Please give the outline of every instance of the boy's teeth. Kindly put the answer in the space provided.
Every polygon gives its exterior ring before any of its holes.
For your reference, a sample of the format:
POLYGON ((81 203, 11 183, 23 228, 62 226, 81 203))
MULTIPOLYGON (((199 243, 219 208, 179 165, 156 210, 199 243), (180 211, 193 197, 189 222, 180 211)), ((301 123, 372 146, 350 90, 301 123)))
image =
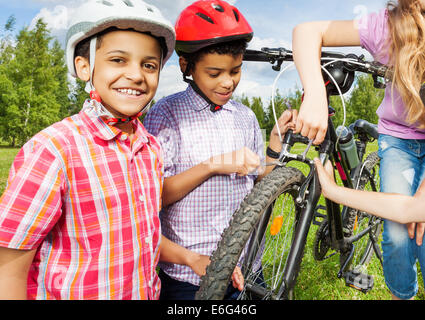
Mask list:
POLYGON ((140 95, 141 93, 140 91, 129 89, 118 89, 118 91, 124 93, 134 95, 140 95))

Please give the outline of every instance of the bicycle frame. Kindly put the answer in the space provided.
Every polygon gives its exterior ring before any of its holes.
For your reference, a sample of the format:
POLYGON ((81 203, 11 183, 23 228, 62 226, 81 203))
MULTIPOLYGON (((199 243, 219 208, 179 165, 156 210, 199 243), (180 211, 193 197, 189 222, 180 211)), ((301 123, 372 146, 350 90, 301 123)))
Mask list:
MULTIPOLYGON (((315 216, 318 202, 321 195, 321 189, 316 172, 314 162, 306 157, 308 147, 302 155, 289 153, 295 142, 299 142, 310 145, 308 138, 293 134, 290 129, 282 141, 283 145, 279 160, 275 164, 279 166, 284 166, 291 161, 300 161, 310 166, 310 171, 305 181, 301 186, 295 202, 300 210, 295 227, 292 245, 287 258, 287 262, 283 271, 284 277, 282 286, 274 298, 280 299, 284 294, 287 299, 288 292, 287 288, 294 288, 298 271, 307 240, 309 230, 315 216)), ((386 67, 377 63, 364 61, 364 57, 351 54, 347 55, 331 52, 322 52, 322 64, 325 60, 328 75, 331 80, 333 71, 337 72, 338 83, 332 83, 329 79, 326 84, 332 84, 327 87, 327 94, 328 102, 331 95, 346 93, 352 86, 354 79, 354 72, 359 71, 372 74, 375 88, 383 88, 384 84, 378 81, 378 77, 386 79, 390 72, 386 67), (337 91, 335 85, 340 89, 337 91)), ((354 251, 354 243, 374 228, 377 224, 371 225, 355 236, 345 237, 343 230, 343 218, 349 208, 344 206, 341 212, 340 205, 325 198, 330 245, 335 250, 341 253, 340 268, 338 274, 339 278, 343 276, 352 258, 354 251)), ((332 111, 330 113, 325 141, 319 147, 319 156, 323 164, 328 158, 336 168, 344 186, 353 189, 353 181, 358 181, 362 173, 361 164, 351 170, 341 155, 337 134, 331 118, 332 111)), ((274 71, 280 71, 283 61, 293 61, 292 52, 283 48, 263 48, 262 51, 247 50, 243 60, 250 61, 260 61, 272 63, 274 71)), ((359 158, 363 159, 368 139, 365 135, 358 145, 359 158)), ((268 212, 266 212, 257 228, 262 235, 272 209, 270 207, 268 212)), ((372 239, 374 251, 383 262, 374 239, 372 239)), ((253 245, 255 240, 253 236, 249 245, 253 245)), ((254 257, 248 257, 249 262, 254 257)))
MULTIPOLYGON (((283 152, 281 153, 280 160, 282 167, 291 161, 300 161, 310 166, 310 171, 304 183, 300 189, 298 198, 296 199, 297 205, 301 207, 301 211, 299 215, 299 219, 295 227, 293 243, 287 259, 287 263, 284 272, 286 276, 283 280, 285 285, 281 287, 276 297, 279 298, 286 292, 286 287, 292 288, 295 284, 297 271, 304 251, 309 230, 315 215, 315 211, 321 194, 321 190, 317 175, 315 166, 312 160, 300 155, 290 153, 291 148, 295 142, 308 143, 308 139, 299 135, 294 135, 290 130, 285 136, 283 144, 283 152)), ((331 247, 342 255, 341 264, 337 277, 341 278, 345 271, 352 257, 354 243, 376 226, 376 224, 371 225, 360 233, 354 236, 349 237, 345 237, 343 231, 343 217, 348 208, 344 206, 341 212, 340 205, 325 198, 327 218, 331 243, 331 247)), ((337 140, 337 135, 330 115, 328 122, 328 128, 324 142, 319 147, 319 155, 323 163, 328 159, 332 162, 333 166, 337 168, 338 173, 344 186, 350 188, 354 188, 353 181, 357 181, 361 174, 361 164, 350 171, 341 154, 337 140)), ((366 141, 362 141, 358 147, 361 158, 365 155, 366 141)), ((378 254, 375 244, 373 250, 378 254)))

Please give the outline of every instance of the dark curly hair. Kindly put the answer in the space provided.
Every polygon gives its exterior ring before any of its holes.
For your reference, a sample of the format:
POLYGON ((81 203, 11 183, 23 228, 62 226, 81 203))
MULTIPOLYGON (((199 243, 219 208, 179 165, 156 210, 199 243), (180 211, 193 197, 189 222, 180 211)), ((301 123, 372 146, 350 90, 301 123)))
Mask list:
POLYGON ((205 47, 195 52, 191 53, 182 53, 181 55, 188 63, 185 73, 185 76, 195 69, 196 63, 199 62, 202 57, 207 54, 212 54, 216 53, 220 55, 230 55, 234 57, 237 57, 245 53, 248 44, 246 40, 242 39, 243 40, 235 40, 216 44, 205 47))

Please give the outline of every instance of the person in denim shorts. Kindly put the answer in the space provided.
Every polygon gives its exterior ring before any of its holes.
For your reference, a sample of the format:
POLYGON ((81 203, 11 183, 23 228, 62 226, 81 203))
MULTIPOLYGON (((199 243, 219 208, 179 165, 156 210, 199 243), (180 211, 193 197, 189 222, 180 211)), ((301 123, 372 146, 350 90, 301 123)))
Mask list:
MULTIPOLYGON (((326 133, 328 113, 325 87, 321 73, 319 54, 322 46, 361 46, 373 56, 375 60, 390 67, 392 71, 392 80, 387 85, 384 98, 378 110, 379 152, 381 159, 380 177, 381 181, 381 191, 409 195, 414 195, 424 176, 425 132, 425 110, 419 94, 419 89, 424 80, 425 61, 422 35, 425 31, 424 24, 425 0, 400 0, 389 2, 386 8, 376 13, 370 13, 357 20, 306 22, 295 27, 293 34, 293 49, 294 59, 305 91, 295 131, 314 140, 315 145, 321 143, 326 133)), ((384 275, 386 283, 392 294, 394 299, 411 299, 417 294, 417 278, 416 261, 425 267, 425 250, 423 246, 424 223, 410 223, 405 225, 385 220, 382 247, 384 259, 384 275)))

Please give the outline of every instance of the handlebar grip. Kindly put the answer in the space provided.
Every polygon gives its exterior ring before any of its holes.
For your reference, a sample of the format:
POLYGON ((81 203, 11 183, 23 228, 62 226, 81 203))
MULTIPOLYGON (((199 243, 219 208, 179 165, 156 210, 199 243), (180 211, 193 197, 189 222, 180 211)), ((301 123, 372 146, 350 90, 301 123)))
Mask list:
POLYGON ((253 50, 247 49, 244 54, 243 59, 245 61, 254 61, 267 62, 271 62, 273 59, 267 54, 262 51, 253 50))

